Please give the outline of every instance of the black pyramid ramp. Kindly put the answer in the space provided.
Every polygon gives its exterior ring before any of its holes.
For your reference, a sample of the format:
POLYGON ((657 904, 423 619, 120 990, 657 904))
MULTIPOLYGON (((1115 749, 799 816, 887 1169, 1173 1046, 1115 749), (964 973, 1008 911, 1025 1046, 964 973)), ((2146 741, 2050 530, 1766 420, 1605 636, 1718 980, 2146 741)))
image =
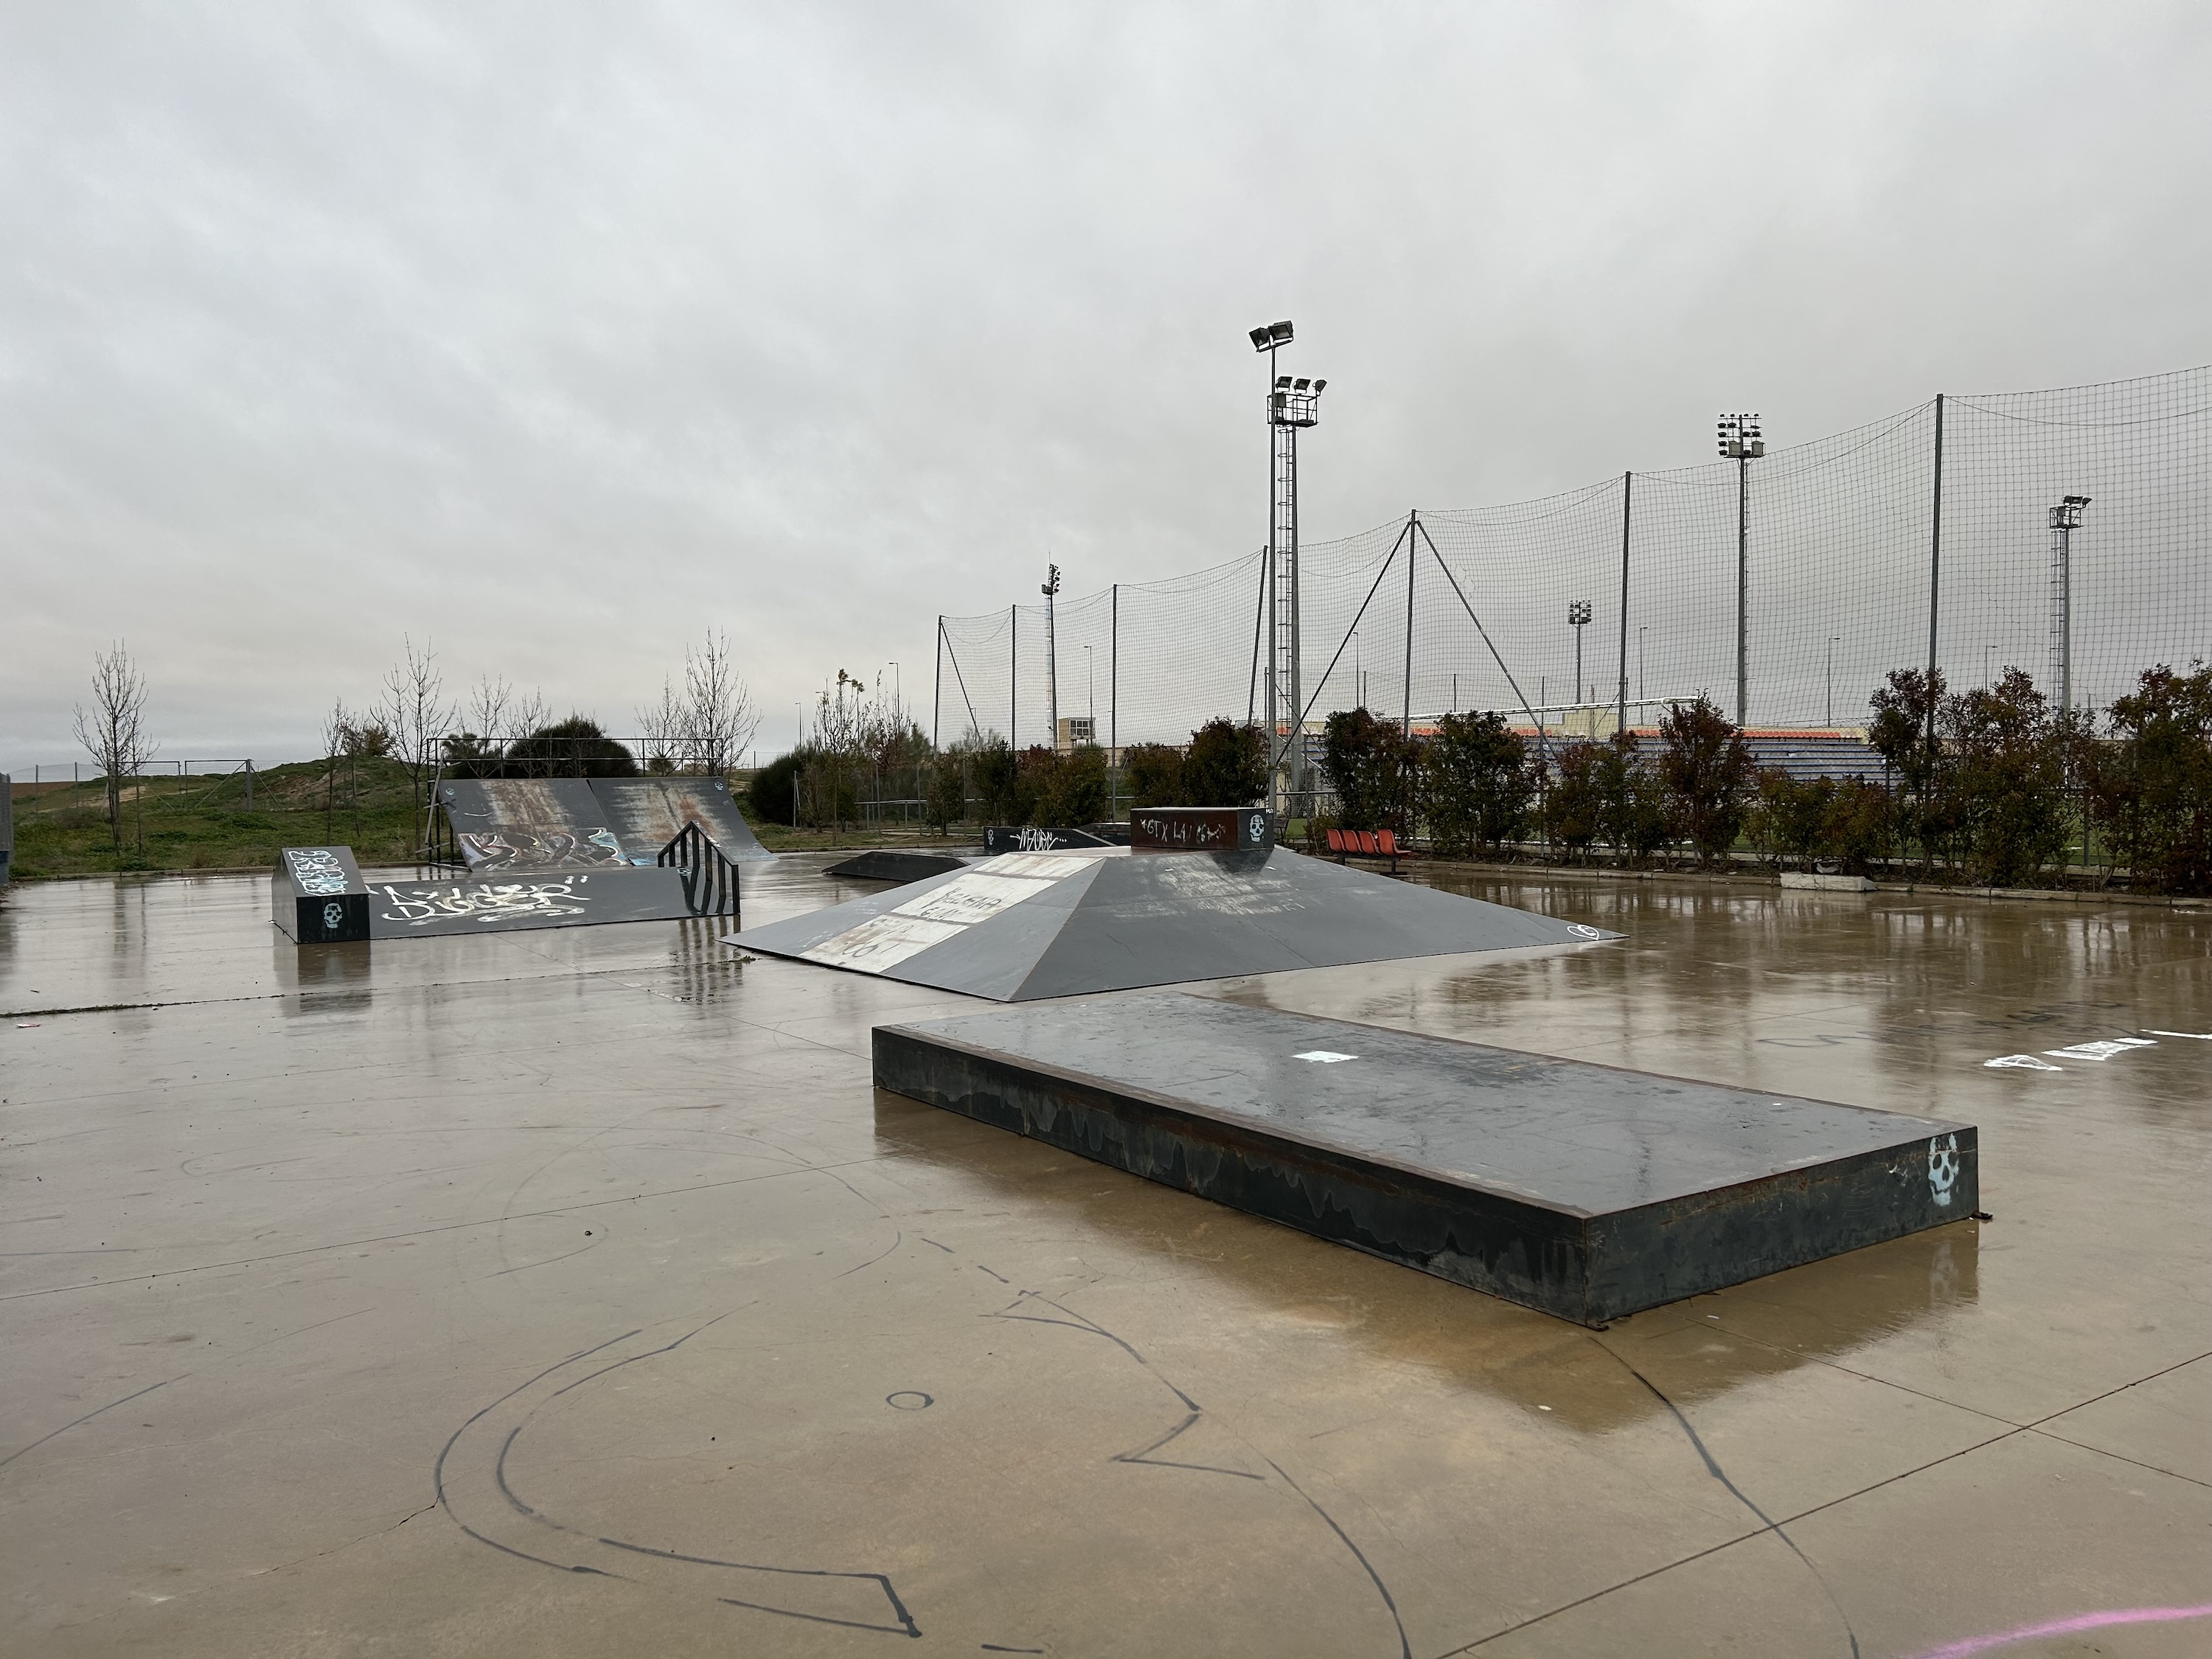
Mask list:
POLYGON ((951 873, 736 934, 729 941, 749 949, 1005 1001, 1019 1001, 1270 972, 1448 954, 1583 943, 1620 937, 1602 930, 1417 886, 1272 847, 1231 854, 1132 852, 1116 848, 1005 854, 951 873))

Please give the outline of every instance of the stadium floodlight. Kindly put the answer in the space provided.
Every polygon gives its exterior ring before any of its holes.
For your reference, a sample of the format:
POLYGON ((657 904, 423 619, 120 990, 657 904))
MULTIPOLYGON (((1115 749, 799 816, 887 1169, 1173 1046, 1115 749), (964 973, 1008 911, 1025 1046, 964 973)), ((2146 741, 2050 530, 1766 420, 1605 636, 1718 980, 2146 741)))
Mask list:
POLYGON ((1249 336, 1257 351, 1271 351, 1291 343, 1294 334, 1291 322, 1286 319, 1252 329, 1249 336))
POLYGON ((1312 393, 1317 397, 1324 389, 1328 383, 1325 379, 1316 379, 1312 385, 1312 393))
POLYGON ((1291 386, 1292 377, 1286 375, 1277 376, 1274 384, 1275 387, 1279 392, 1287 390, 1291 386))
POLYGON ((1269 349, 1271 343, 1271 331, 1267 327, 1263 326, 1249 331, 1249 337, 1256 350, 1265 351, 1269 349))
POLYGON ((1739 466, 1739 525, 1736 659, 1736 724, 1740 727, 1747 723, 1747 584, 1748 462, 1765 456, 1760 415, 1753 412, 1722 415, 1717 423, 1717 447, 1721 458, 1736 459, 1739 466))

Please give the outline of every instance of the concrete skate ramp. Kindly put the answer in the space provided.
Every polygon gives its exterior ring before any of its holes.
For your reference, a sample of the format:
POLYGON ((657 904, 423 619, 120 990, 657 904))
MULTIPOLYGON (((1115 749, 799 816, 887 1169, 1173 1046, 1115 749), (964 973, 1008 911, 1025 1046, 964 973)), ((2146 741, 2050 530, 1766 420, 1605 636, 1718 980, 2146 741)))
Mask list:
POLYGON ((1978 1132, 1971 1126, 1669 1078, 1187 996, 1158 995, 997 1011, 872 1032, 877 1085, 1456 1282, 1588 1325, 1973 1215, 1978 1206, 1978 1132))
POLYGON ((732 860, 772 859, 744 823, 724 781, 686 778, 556 779, 455 779, 441 784, 438 793, 471 875, 653 866, 662 848, 689 823, 695 823, 732 860))
MULTIPOLYGON (((448 817, 459 847, 471 874, 611 868, 627 866, 631 860, 587 780, 556 779, 449 780, 439 787, 439 799, 448 817)), ((648 858, 659 848, 645 849, 648 858)))
POLYGON ((726 781, 720 778, 650 777, 587 780, 605 821, 633 863, 648 863, 688 824, 696 823, 731 860, 765 860, 773 859, 745 823, 726 781))
POLYGON ((753 950, 1009 1002, 1306 968, 1587 942, 1620 937, 1601 930, 1424 888, 1305 857, 1279 847, 1239 854, 1133 853, 1117 848, 1019 854, 985 860, 964 870, 736 934, 731 942, 753 950))

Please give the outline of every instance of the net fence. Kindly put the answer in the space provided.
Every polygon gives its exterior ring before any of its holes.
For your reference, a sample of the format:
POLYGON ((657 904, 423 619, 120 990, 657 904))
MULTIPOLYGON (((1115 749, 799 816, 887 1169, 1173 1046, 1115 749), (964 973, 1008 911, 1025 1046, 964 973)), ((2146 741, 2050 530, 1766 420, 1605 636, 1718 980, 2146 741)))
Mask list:
MULTIPOLYGON (((1428 511, 1300 550, 1301 675, 1310 722, 1355 705, 1419 725, 1449 710, 1484 709, 1567 726, 1581 708, 1649 726, 1668 702, 1706 693, 1733 718, 1755 728, 1856 727, 1887 672, 1936 665, 1954 690, 1990 683, 2011 665, 2027 670, 2055 702, 2063 672, 2075 707, 2100 709, 2131 688, 2143 668, 2212 656, 2212 610, 2204 574, 2212 544, 2212 368, 2042 392, 1948 395, 1857 428, 1739 461, 1619 476, 1539 500, 1486 508, 1428 511), (2050 513, 2068 496, 2087 497, 2060 575, 2050 513)), ((941 620, 934 717, 939 742, 993 733, 1023 745, 1054 741, 1052 714, 1088 720, 1097 743, 1182 742, 1209 718, 1254 719, 1263 704, 1263 551, 1163 582, 1122 585, 1056 604, 1049 657, 1042 604, 941 620)))

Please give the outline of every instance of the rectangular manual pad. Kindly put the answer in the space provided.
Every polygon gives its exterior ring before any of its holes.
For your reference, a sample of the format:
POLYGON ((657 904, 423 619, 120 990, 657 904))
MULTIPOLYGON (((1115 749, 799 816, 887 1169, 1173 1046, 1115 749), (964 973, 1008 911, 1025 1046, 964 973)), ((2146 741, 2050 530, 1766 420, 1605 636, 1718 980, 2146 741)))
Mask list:
POLYGON ((1588 1325, 1968 1216, 1978 1207, 1976 1129, 1969 1126, 1634 1072, 1169 994, 1009 1009, 873 1032, 877 1085, 1496 1295, 1588 1325))

